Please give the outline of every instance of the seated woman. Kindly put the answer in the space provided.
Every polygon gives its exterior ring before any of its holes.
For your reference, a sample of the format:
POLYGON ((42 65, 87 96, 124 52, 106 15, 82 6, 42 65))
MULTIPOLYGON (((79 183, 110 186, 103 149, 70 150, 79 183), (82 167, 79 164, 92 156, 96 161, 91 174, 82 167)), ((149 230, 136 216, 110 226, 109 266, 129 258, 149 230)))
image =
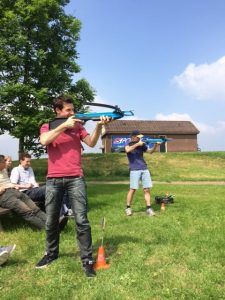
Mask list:
POLYGON ((9 155, 5 156, 6 164, 6 169, 9 177, 10 177, 12 164, 12 160, 11 156, 7 156, 9 155))

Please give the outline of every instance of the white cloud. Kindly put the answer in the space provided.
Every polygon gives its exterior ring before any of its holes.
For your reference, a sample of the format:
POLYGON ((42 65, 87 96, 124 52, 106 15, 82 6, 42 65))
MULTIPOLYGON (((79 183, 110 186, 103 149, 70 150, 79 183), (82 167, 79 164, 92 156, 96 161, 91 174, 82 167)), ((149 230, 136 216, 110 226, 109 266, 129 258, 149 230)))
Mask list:
POLYGON ((217 121, 214 125, 210 125, 208 124, 195 121, 191 118, 191 116, 185 113, 181 114, 177 113, 173 113, 168 115, 165 115, 161 113, 157 113, 155 117, 156 120, 185 121, 191 121, 197 128, 200 132, 198 136, 198 144, 202 151, 224 151, 225 149, 225 141, 223 137, 225 136, 225 122, 223 121, 217 121))
POLYGON ((200 147, 202 150, 207 151, 224 151, 225 149, 225 141, 223 137, 225 136, 225 122, 221 121, 217 121, 213 126, 211 125, 195 122, 196 125, 200 131, 200 133, 198 139, 200 147))
POLYGON ((162 120, 179 121, 192 121, 191 117, 187 114, 183 113, 185 114, 174 113, 167 115, 161 114, 163 113, 158 113, 157 115, 156 113, 155 119, 158 120, 162 120))
POLYGON ((199 65, 197 65, 190 63, 182 73, 173 77, 172 82, 176 84, 180 89, 184 91, 184 92, 193 96, 199 100, 208 100, 225 101, 225 55, 219 59, 211 64, 207 63, 199 65))

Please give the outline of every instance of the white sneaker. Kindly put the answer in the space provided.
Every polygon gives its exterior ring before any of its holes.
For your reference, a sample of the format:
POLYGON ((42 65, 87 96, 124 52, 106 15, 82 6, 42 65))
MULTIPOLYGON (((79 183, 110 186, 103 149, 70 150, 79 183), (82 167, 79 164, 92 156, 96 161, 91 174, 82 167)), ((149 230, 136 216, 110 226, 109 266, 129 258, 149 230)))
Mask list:
POLYGON ((146 211, 146 214, 149 216, 155 216, 155 213, 152 208, 148 208, 146 211))
POLYGON ((129 208, 126 208, 125 211, 127 216, 131 216, 132 214, 132 210, 129 206, 129 208))
POLYGON ((68 216, 74 216, 72 209, 68 209, 68 216))
POLYGON ((7 246, 3 247, 0 247, 0 251, 5 251, 9 253, 10 256, 15 249, 16 247, 15 243, 14 245, 7 246))
POLYGON ((0 265, 4 264, 8 259, 10 254, 6 251, 2 251, 1 253, 0 251, 0 265))

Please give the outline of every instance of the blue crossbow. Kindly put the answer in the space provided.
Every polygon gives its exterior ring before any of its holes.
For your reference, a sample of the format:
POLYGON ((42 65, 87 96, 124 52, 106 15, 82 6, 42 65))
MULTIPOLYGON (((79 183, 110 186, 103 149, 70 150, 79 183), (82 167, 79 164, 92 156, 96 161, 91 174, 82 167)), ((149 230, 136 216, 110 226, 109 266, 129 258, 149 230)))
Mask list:
POLYGON ((96 106, 110 108, 115 110, 111 112, 103 112, 99 113, 95 112, 85 113, 79 113, 79 112, 75 114, 75 118, 86 121, 91 120, 95 121, 99 121, 101 116, 105 116, 108 117, 113 120, 122 118, 125 116, 132 116, 134 115, 132 111, 122 111, 118 106, 114 106, 106 104, 98 103, 87 103, 84 105, 96 106))
MULTIPOLYGON (((86 102, 85 105, 92 106, 96 106, 110 108, 114 110, 110 112, 95 112, 81 113, 79 112, 74 115, 74 118, 82 120, 84 122, 91 120, 95 121, 99 121, 101 116, 109 117, 109 119, 114 120, 122 118, 125 116, 132 116, 134 115, 132 111, 122 111, 118 106, 114 106, 106 104, 98 103, 92 103, 86 102)), ((66 121, 67 118, 55 118, 55 119, 49 122, 49 128, 52 129, 56 128, 57 127, 61 124, 66 121)))
POLYGON ((171 138, 167 138, 161 137, 163 138, 142 138, 141 140, 146 144, 162 143, 164 143, 172 140, 171 138))

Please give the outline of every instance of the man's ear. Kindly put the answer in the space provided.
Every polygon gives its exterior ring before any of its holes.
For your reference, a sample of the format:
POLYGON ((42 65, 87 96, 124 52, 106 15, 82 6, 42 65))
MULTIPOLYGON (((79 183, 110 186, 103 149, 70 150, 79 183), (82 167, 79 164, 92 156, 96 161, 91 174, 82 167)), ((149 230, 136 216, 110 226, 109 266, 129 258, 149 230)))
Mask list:
POLYGON ((62 111, 58 108, 55 109, 56 114, 58 114, 62 111))

